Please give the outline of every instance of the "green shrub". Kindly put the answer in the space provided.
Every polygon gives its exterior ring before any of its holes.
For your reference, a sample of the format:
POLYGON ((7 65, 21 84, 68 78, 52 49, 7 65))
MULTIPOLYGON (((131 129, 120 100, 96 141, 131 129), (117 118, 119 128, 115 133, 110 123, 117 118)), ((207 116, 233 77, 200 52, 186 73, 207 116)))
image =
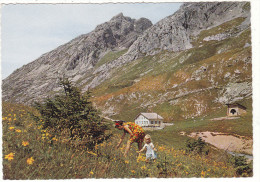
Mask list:
POLYGON ((199 140, 191 141, 190 139, 186 141, 186 151, 188 152, 197 153, 195 154, 200 154, 204 153, 204 154, 208 155, 209 151, 209 150, 206 144, 201 138, 200 136, 198 139, 199 140))
POLYGON ((44 130, 48 129, 52 135, 64 135, 69 138, 72 144, 84 146, 90 149, 97 144, 107 139, 110 135, 105 134, 105 132, 108 128, 107 125, 99 115, 98 111, 94 108, 90 99, 90 92, 87 92, 83 95, 77 87, 73 86, 71 82, 67 79, 61 79, 60 83, 63 88, 64 93, 57 95, 52 99, 48 98, 42 103, 35 103, 35 108, 39 111, 40 115, 38 116, 34 115, 34 119, 38 122, 40 126, 44 130))
POLYGON ((243 156, 232 156, 229 160, 230 163, 234 166, 236 173, 238 176, 242 176, 246 177, 247 176, 251 176, 253 172, 252 167, 252 162, 248 163, 247 159, 243 156))

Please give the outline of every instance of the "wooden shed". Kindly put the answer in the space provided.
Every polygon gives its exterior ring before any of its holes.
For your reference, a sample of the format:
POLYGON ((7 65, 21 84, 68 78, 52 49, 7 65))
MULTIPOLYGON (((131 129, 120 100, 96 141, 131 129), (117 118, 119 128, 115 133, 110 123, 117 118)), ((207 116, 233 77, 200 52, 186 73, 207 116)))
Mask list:
POLYGON ((232 116, 230 117, 234 116, 237 116, 242 115, 246 113, 246 107, 238 103, 234 103, 232 104, 225 104, 228 106, 227 111, 227 116, 232 116))

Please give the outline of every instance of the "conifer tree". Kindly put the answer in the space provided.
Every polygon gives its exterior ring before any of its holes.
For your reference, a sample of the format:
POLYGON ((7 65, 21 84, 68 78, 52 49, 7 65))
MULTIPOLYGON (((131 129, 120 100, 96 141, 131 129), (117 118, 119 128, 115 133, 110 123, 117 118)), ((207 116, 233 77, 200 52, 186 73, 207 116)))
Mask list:
POLYGON ((58 135, 65 131, 68 131, 68 137, 72 140, 81 140, 87 148, 92 148, 97 144, 109 138, 109 135, 105 134, 105 133, 108 128, 107 124, 103 120, 99 115, 98 111, 94 108, 92 103, 90 100, 91 94, 88 90, 85 94, 82 94, 78 87, 72 85, 72 83, 67 79, 61 79, 60 84, 63 88, 63 93, 55 96, 54 98, 47 98, 44 102, 40 103, 35 103, 35 107, 39 112, 41 116, 35 116, 36 120, 41 122, 43 129, 49 129, 53 134, 58 135))

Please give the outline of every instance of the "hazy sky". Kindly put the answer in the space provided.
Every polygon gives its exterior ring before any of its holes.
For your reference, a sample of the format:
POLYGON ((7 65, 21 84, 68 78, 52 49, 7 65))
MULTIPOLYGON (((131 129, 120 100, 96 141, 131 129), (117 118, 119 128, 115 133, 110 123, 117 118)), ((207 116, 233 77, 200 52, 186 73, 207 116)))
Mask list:
POLYGON ((110 20, 114 16, 121 12, 126 16, 137 19, 143 17, 150 19, 154 24, 163 18, 172 14, 179 9, 181 3, 133 3, 129 4, 124 3, 125 4, 54 4, 17 4, 19 5, 10 4, 2 6, 2 22, 1 26, 2 32, 2 79, 6 78, 9 75, 16 69, 28 63, 33 61, 45 53, 50 51, 82 34, 85 34, 93 30, 97 25, 110 20))

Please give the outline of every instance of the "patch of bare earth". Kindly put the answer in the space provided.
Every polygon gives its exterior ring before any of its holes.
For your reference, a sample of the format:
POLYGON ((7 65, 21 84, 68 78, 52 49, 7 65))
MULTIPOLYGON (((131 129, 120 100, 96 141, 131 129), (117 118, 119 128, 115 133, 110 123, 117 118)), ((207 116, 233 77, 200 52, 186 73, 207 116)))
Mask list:
POLYGON ((235 136, 217 132, 211 132, 208 131, 204 132, 194 132, 187 136, 194 138, 198 138, 201 137, 205 142, 210 144, 220 149, 223 149, 232 152, 250 154, 248 155, 252 155, 253 145, 253 140, 251 139, 246 139, 240 136, 235 136))

